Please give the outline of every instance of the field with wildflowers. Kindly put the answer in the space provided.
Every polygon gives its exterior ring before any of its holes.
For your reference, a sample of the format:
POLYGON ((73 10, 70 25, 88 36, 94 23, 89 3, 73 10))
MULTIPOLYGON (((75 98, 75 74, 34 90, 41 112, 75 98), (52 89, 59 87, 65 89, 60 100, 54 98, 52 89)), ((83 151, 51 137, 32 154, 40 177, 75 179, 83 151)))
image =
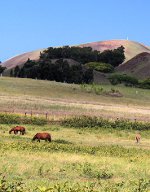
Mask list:
POLYGON ((45 81, 40 81, 28 79, 10 78, 0 78, 0 109, 2 113, 0 115, 0 191, 3 192, 133 192, 150 192, 150 128, 149 124, 150 120, 150 94, 149 90, 130 88, 121 86, 99 85, 75 85, 45 81), (38 132, 49 132, 52 136, 52 143, 42 142, 32 142, 32 138, 38 132), (27 133, 24 135, 17 135, 9 134, 10 128, 19 124, 27 128, 27 133), (141 141, 138 145, 135 141, 135 135, 140 131, 141 135, 141 141), (121 93, 123 97, 115 97, 108 95, 118 91, 121 93))
POLYGON ((23 136, 10 134, 8 132, 13 125, 7 124, 0 124, 0 155, 1 185, 2 191, 10 191, 5 189, 5 187, 9 187, 11 192, 14 186, 14 192, 35 191, 83 191, 131 191, 150 191, 150 130, 141 131, 142 139, 140 144, 135 144, 135 135, 138 130, 118 130, 110 128, 72 128, 59 125, 24 125, 27 129, 27 134, 23 136), (30 141, 36 132, 49 132, 52 136, 52 143, 48 143, 43 141, 39 143, 30 141))

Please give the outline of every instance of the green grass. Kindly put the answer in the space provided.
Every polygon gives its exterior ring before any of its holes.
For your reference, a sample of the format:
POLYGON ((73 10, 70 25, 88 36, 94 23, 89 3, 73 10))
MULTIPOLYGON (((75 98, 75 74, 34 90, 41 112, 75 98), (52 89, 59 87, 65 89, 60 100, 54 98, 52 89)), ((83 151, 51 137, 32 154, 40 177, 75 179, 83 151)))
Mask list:
MULTIPOLYGON (((136 130, 126 129, 114 129, 110 127, 95 127, 77 128, 68 126, 54 125, 42 125, 30 124, 26 125, 20 124, 27 128, 27 134, 22 136, 18 135, 8 134, 8 130, 17 124, 6 124, 1 121, 0 128, 0 191, 4 192, 44 192, 48 191, 57 192, 99 192, 125 192, 138 191, 145 192, 150 190, 150 130, 144 130, 140 132, 142 137, 140 145, 135 143, 135 138, 136 130), (49 132, 52 136, 52 143, 47 143, 43 141, 40 143, 30 141, 37 132, 49 132), (22 190, 20 185, 20 181, 24 183, 22 190), (4 175, 6 179, 2 179, 4 175)), ((106 92, 111 90, 111 88, 120 90, 124 97, 117 98, 95 93, 91 87, 93 86, 88 86, 88 91, 79 85, 75 85, 45 81, 41 81, 28 79, 10 78, 0 78, 0 110, 7 113, 13 112, 22 114, 27 111, 27 117, 32 110, 34 117, 43 116, 45 119, 45 113, 48 112, 48 118, 56 120, 61 118, 78 115, 100 116, 114 120, 118 117, 121 118, 128 118, 146 121, 150 121, 150 114, 149 110, 150 104, 150 94, 149 90, 137 89, 120 86, 115 87, 108 85, 94 85, 97 90, 102 88, 106 92)), ((18 123, 15 116, 14 123, 18 123)))
MULTIPOLYGON (((41 99, 41 97, 45 98, 66 99, 75 99, 75 101, 78 94, 81 96, 77 99, 84 102, 87 98, 90 101, 100 101, 102 98, 105 102, 111 99, 103 96, 104 95, 100 96, 95 94, 88 94, 80 89, 80 85, 76 85, 47 81, 38 80, 26 79, 15 78, 3 77, 4 78, 0 78, 0 95, 3 96, 9 95, 10 97, 13 96, 34 96, 41 99)), ((124 96, 119 102, 125 102, 131 101, 130 105, 131 104, 134 103, 138 104, 142 104, 146 102, 150 104, 150 94, 149 90, 140 89, 121 86, 105 85, 101 85, 106 91, 110 90, 112 88, 120 90, 120 91, 124 96), (136 94, 136 91, 138 91, 138 94, 136 94)), ((110 103, 117 100, 117 98, 111 98, 112 101, 109 101, 110 103)))
POLYGON ((82 129, 68 128, 56 125, 47 125, 43 126, 31 125, 24 125, 27 129, 27 134, 23 136, 17 135, 9 135, 8 130, 15 125, 4 125, 4 124, 0 126, 0 166, 1 174, 6 176, 7 182, 13 182, 23 180, 24 188, 33 191, 37 186, 46 187, 53 187, 56 185, 64 189, 74 184, 77 188, 77 183, 80 183, 78 190, 84 191, 86 185, 95 184, 94 189, 96 191, 109 191, 108 189, 118 188, 118 191, 133 191, 134 188, 138 187, 138 182, 142 179, 143 184, 147 182, 150 176, 150 131, 143 131, 141 143, 137 145, 134 138, 137 131, 105 129, 82 129), (34 135, 34 134, 41 131, 50 132, 52 136, 52 143, 47 143, 43 141, 39 143, 30 141, 34 135), (65 187, 63 183, 68 182, 65 187))

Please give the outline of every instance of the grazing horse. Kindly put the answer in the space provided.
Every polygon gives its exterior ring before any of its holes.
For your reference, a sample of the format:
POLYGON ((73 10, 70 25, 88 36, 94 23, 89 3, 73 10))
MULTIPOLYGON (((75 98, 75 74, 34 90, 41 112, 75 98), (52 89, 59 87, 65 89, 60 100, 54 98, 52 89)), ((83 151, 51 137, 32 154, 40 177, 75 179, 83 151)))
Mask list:
POLYGON ((14 134, 18 134, 19 131, 21 135, 24 135, 25 133, 25 128, 20 126, 17 126, 13 128, 9 131, 9 134, 11 134, 11 132, 14 132, 14 134))
POLYGON ((51 135, 48 133, 38 133, 33 137, 32 141, 37 140, 39 142, 41 141, 39 140, 43 140, 51 142, 51 135))
POLYGON ((136 143, 139 143, 141 138, 141 137, 140 133, 137 133, 135 137, 136 143))

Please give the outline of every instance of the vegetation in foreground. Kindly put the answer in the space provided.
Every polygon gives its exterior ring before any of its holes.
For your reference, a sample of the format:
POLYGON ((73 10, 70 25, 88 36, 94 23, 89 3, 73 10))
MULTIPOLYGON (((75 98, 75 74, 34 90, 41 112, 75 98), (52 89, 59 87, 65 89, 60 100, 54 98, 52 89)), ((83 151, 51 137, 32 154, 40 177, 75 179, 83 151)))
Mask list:
POLYGON ((59 124, 67 127, 78 128, 83 128, 87 129, 91 128, 96 129, 103 128, 107 129, 126 130, 140 130, 138 131, 150 130, 150 123, 148 122, 138 122, 136 119, 133 121, 122 119, 111 120, 105 119, 101 117, 91 116, 76 116, 68 118, 61 119, 58 121, 56 121, 52 119, 46 119, 39 117, 34 117, 24 116, 16 114, 8 114, 0 113, 0 120, 1 124, 6 124, 10 125, 13 124, 21 124, 40 125, 55 124, 59 124))
POLYGON ((145 130, 141 132, 142 138, 141 143, 137 145, 135 141, 136 130, 123 130, 108 128, 82 128, 78 129, 56 125, 24 125, 27 129, 27 134, 22 136, 18 135, 8 134, 9 129, 15 125, 10 125, 0 124, 0 159, 1 181, 0 190, 8 192, 44 192, 49 191, 55 192, 66 191, 74 192, 81 191, 110 192, 141 191, 145 192, 150 190, 150 166, 150 154, 149 141, 150 137, 149 130, 145 130), (30 142, 34 134, 41 131, 50 132, 52 136, 52 143, 42 142, 30 142))
MULTIPOLYGON (((65 122, 68 124, 58 125, 47 125, 45 120, 39 122, 37 117, 31 123, 31 118, 27 118, 24 122, 24 117, 20 118, 14 116, 11 120, 6 114, 1 118, 0 131, 0 155, 1 191, 15 192, 54 191, 98 191, 102 192, 131 191, 149 191, 150 166, 150 150, 149 145, 150 133, 149 129, 145 128, 141 131, 142 139, 138 146, 135 142, 135 135, 141 124, 137 122, 133 125, 138 125, 137 129, 131 129, 131 124, 125 121, 116 121, 118 128, 114 128, 106 121, 100 121, 96 119, 76 119, 79 121, 74 125, 74 120, 65 122), (50 132, 52 135, 52 143, 41 142, 39 143, 30 141, 37 132, 50 132), (18 135, 8 134, 9 129, 19 123, 27 128, 27 134, 22 136, 18 135), (25 125, 22 123, 28 123, 25 125)), ((118 98, 106 97, 103 92, 108 91, 113 87, 109 86, 103 86, 102 95, 93 91, 102 86, 92 85, 88 85, 81 87, 76 85, 60 84, 55 82, 41 81, 32 80, 26 79, 19 79, 1 78, 0 83, 1 109, 30 110, 41 111, 45 113, 46 110, 65 112, 62 110, 77 112, 79 116, 79 111, 84 115, 84 104, 77 108, 75 102, 83 102, 87 101, 92 105, 93 100, 99 103, 112 104, 115 106, 119 101, 123 106, 123 111, 128 102, 133 105, 140 106, 144 108, 144 104, 149 107, 149 94, 148 90, 143 90, 118 87, 119 91, 123 93, 123 97, 118 98), (68 107, 70 97, 74 101, 73 105, 68 107), (59 101, 64 102, 67 100, 67 106, 60 104, 59 101)), ((147 127, 146 122, 142 125, 147 127)))

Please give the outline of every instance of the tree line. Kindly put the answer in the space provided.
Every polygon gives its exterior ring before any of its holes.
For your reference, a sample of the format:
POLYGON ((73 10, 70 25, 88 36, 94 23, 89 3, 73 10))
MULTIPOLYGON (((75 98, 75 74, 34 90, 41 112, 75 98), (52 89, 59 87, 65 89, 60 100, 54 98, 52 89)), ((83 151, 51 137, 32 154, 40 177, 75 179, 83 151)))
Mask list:
POLYGON ((78 47, 73 47, 66 46, 57 48, 50 47, 42 52, 40 55, 40 60, 44 60, 65 58, 69 58, 79 62, 80 64, 84 64, 90 62, 101 62, 108 63, 115 67, 122 63, 125 59, 124 51, 124 47, 122 46, 118 47, 117 49, 111 50, 106 50, 102 52, 96 50, 92 50, 92 48, 90 47, 82 47, 84 48, 78 47))
POLYGON ((72 47, 66 46, 57 48, 50 47, 41 53, 40 52, 40 57, 38 61, 35 61, 28 59, 23 66, 24 67, 19 68, 19 66, 16 66, 15 69, 10 71, 10 76, 26 78, 54 80, 59 82, 76 83, 89 83, 93 81, 93 69, 88 67, 87 67, 86 63, 93 62, 102 62, 106 63, 106 68, 108 64, 109 69, 111 64, 112 68, 113 67, 117 66, 123 62, 125 58, 124 53, 124 47, 122 46, 116 49, 112 50, 107 50, 101 53, 98 51, 94 50, 93 51, 91 47, 72 47), (70 64, 67 59, 71 59, 77 62, 76 64, 70 64), (54 61, 55 58, 55 63, 54 61))
POLYGON ((67 60, 61 59, 56 60, 53 64, 51 60, 46 61, 48 62, 38 61, 38 62, 28 59, 28 60, 21 69, 19 66, 16 66, 15 69, 10 71, 10 76, 25 78, 29 78, 38 79, 55 81, 59 82, 74 83, 78 84, 81 83, 88 83, 92 82, 93 78, 93 70, 84 68, 81 64, 76 65, 72 65, 70 66, 67 60))
POLYGON ((0 72, 1 76, 2 74, 6 68, 7 67, 3 67, 1 64, 1 60, 0 63, 0 72))

